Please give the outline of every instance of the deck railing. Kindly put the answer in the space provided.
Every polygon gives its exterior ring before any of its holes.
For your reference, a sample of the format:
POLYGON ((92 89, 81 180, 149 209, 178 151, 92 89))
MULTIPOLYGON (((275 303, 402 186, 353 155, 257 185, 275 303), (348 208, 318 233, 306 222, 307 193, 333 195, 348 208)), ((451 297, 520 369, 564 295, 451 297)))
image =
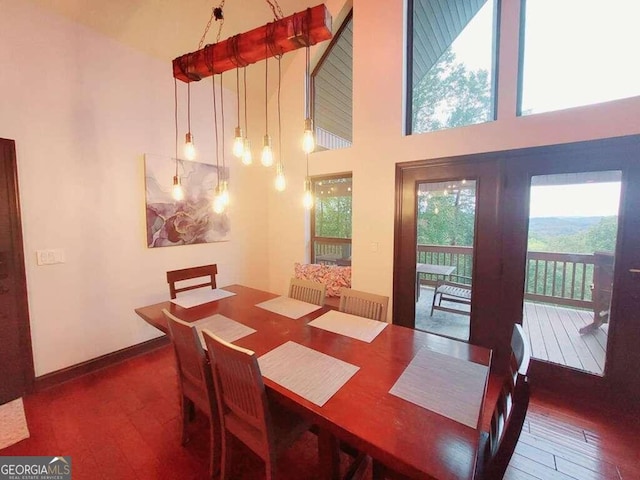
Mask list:
POLYGON ((340 238, 314 237, 312 240, 313 249, 312 253, 313 253, 312 263, 334 264, 341 265, 351 265, 351 239, 340 238))
MULTIPOLYGON (((576 254, 528 251, 526 262, 527 270, 525 282, 525 293, 524 298, 528 300, 587 309, 593 309, 592 290, 594 271, 595 256, 587 254, 576 254)), ((439 265, 448 265, 456 267, 452 280, 469 283, 472 276, 472 247, 423 245, 417 245, 417 262, 439 265)), ((421 275, 421 284, 434 285, 438 279, 435 275, 421 275)))

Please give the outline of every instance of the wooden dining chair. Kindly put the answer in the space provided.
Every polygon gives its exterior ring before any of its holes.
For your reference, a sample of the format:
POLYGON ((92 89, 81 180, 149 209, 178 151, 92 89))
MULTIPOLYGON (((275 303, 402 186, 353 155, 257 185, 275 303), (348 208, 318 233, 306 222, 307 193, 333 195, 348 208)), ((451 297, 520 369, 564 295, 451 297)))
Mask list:
MULTIPOLYGON (((497 400, 493 409, 489 431, 480 433, 480 438, 474 480, 499 480, 503 478, 514 451, 523 427, 530 399, 530 391, 528 377, 528 370, 530 362, 530 355, 529 342, 521 325, 515 323, 512 335, 510 359, 508 373, 502 377, 502 384, 497 400)), ((398 474, 379 462, 373 461, 373 480, 391 479, 396 480, 403 480, 407 477, 398 474)))
POLYGON ((270 480, 276 477, 277 458, 282 451, 290 446, 301 435, 309 429, 310 424, 276 402, 270 402, 267 396, 260 369, 254 352, 226 342, 205 329, 203 333, 205 339, 216 391, 222 435, 222 443, 221 480, 229 479, 231 452, 229 448, 229 435, 233 435, 259 456, 265 462, 266 479, 270 480))
POLYGON ((211 478, 215 478, 219 470, 221 450, 219 415, 209 361, 200 341, 196 328, 190 324, 181 320, 163 308, 163 313, 166 319, 176 358, 180 392, 182 429, 182 444, 184 445, 189 442, 188 425, 195 413, 195 407, 206 415, 210 422, 210 472, 211 478))
POLYGON ((169 286, 171 299, 175 299, 177 294, 178 293, 204 287, 216 288, 217 263, 216 264, 193 267, 165 272, 169 286), (180 282, 204 277, 209 277, 209 280, 203 283, 194 284, 178 287, 176 284, 180 282))
POLYGON ((339 307, 339 311, 367 318, 384 322, 386 321, 389 297, 342 287, 341 291, 339 307))
POLYGON ((322 283, 303 279, 291 278, 288 296, 291 298, 310 303, 322 306, 324 305, 326 292, 326 285, 322 283))

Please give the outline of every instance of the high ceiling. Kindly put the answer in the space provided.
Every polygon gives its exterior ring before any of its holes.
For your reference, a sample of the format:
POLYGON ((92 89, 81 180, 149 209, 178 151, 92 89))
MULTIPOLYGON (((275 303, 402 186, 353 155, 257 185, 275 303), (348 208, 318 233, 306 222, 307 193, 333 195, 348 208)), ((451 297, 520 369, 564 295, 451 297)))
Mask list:
MULTIPOLYGON (((224 2, 223 8, 225 19, 220 38, 221 40, 266 24, 274 19, 273 12, 266 0, 170 0, 30 0, 34 3, 54 11, 72 20, 152 56, 169 61, 185 53, 197 50, 200 39, 211 16, 212 8, 220 5, 220 1, 224 2)), ((294 13, 322 3, 322 0, 278 0, 283 16, 288 16, 294 13)), ((204 43, 215 43, 220 23, 214 21, 204 43)))

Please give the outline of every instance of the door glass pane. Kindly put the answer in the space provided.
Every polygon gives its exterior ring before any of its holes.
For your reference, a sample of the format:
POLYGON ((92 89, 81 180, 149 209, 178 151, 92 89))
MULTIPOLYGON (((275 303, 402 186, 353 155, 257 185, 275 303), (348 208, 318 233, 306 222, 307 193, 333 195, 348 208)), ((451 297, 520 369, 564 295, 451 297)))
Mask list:
POLYGON ((464 340, 469 340, 470 326, 472 276, 474 233, 476 206, 476 180, 459 179, 446 182, 427 182, 418 184, 417 205, 416 314, 414 328, 464 340))
POLYGON ((532 178, 530 190, 530 211, 524 299, 523 324, 531 343, 533 357, 542 360, 599 375, 603 375, 608 337, 610 301, 613 285, 613 269, 617 234, 621 179, 621 171, 604 171, 536 176, 532 178))

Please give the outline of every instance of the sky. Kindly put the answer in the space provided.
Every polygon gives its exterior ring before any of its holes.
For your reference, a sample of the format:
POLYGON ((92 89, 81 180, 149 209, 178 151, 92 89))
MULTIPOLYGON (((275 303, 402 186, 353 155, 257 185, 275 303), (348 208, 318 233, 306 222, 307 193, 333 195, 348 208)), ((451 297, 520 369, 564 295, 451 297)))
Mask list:
POLYGON ((535 186, 531 187, 530 204, 530 217, 545 217, 584 216, 607 216, 618 215, 621 182, 610 182, 608 183, 589 183, 569 185, 535 186))
MULTIPOLYGON (((522 110, 537 113, 562 109, 640 95, 640 66, 638 62, 640 0, 527 0, 526 6, 525 50, 523 76, 523 99, 522 110)), ((492 1, 488 0, 463 32, 452 44, 457 58, 473 69, 491 69, 491 41, 487 34, 492 28, 492 1)))

